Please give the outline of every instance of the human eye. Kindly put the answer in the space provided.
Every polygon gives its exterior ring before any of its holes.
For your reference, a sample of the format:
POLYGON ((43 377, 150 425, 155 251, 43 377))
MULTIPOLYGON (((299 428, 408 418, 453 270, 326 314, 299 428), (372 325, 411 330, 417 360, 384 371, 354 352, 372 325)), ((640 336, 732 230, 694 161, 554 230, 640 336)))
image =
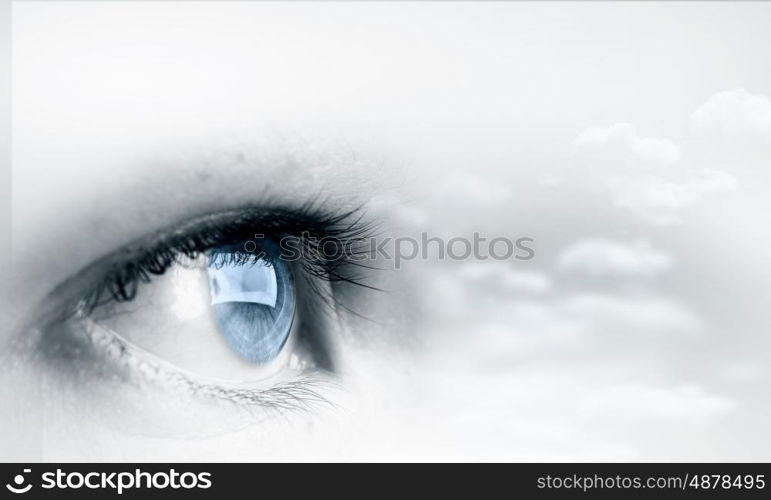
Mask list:
POLYGON ((358 209, 337 211, 308 204, 298 209, 250 207, 199 216, 129 244, 96 261, 55 288, 46 299, 37 348, 49 364, 75 375, 81 383, 90 383, 90 376, 214 402, 232 404, 249 409, 284 410, 308 409, 329 402, 317 388, 334 380, 336 372, 335 331, 345 305, 340 300, 342 287, 368 287, 362 270, 371 268, 364 262, 368 257, 364 243, 373 230, 358 209))

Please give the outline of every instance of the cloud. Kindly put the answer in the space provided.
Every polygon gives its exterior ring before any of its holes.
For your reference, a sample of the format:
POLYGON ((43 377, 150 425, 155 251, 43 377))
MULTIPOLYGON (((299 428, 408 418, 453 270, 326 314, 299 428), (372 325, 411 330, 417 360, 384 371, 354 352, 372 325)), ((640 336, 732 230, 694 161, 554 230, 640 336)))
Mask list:
POLYGON ((574 243, 566 248, 558 257, 557 266, 561 271, 577 271, 592 276, 614 276, 649 277, 671 267, 673 263, 672 257, 651 247, 649 243, 642 241, 627 243, 604 238, 588 238, 574 243))
POLYGON ((479 205, 495 205, 509 200, 513 193, 507 183, 468 172, 454 171, 446 174, 437 184, 434 189, 434 195, 441 201, 451 200, 455 204, 471 203, 479 205))
POLYGON ((595 336, 629 339, 637 335, 652 336, 690 335, 698 331, 702 324, 700 318, 674 300, 649 296, 629 297, 588 292, 583 292, 571 296, 560 304, 560 313, 573 320, 575 324, 583 325, 584 330, 595 336))
POLYGON ((487 290, 494 288, 515 292, 538 294, 546 293, 551 289, 551 280, 546 274, 535 271, 517 270, 510 262, 500 261, 473 261, 464 264, 457 270, 457 275, 466 282, 472 282, 477 283, 487 290))
POLYGON ((468 363, 472 361, 487 369, 508 368, 519 361, 541 359, 546 353, 579 362, 605 358, 614 362, 629 355, 636 357, 644 350, 660 351, 695 340, 703 325, 702 319, 676 300, 648 295, 622 296, 584 291, 572 293, 565 297, 555 297, 550 294, 523 296, 513 299, 494 287, 484 287, 484 280, 472 282, 445 279, 435 280, 433 306, 430 312, 433 319, 424 328, 448 342, 451 337, 457 345, 457 353, 468 363))
POLYGON ((628 176, 612 175, 605 178, 603 184, 607 189, 615 206, 628 210, 642 220, 655 225, 669 225, 683 223, 678 210, 694 204, 710 194, 738 189, 738 181, 731 175, 721 171, 705 169, 686 173, 678 176, 667 176, 642 173, 628 176))
POLYGON ((574 141, 580 167, 580 181, 609 197, 612 204, 631 213, 644 222, 656 225, 668 225, 682 223, 680 210, 700 201, 708 195, 738 188, 738 181, 727 172, 690 166, 680 147, 669 139, 640 137, 632 124, 620 123, 606 127, 593 127, 580 134, 574 141))
POLYGON ((655 387, 639 384, 630 384, 605 388, 589 396, 581 405, 580 412, 587 417, 620 422, 658 423, 690 425, 701 425, 708 424, 732 412, 736 406, 733 401, 725 397, 708 393, 704 388, 694 385, 681 385, 673 387, 655 387))
POLYGON ((771 100, 763 95, 753 94, 742 88, 733 90, 718 92, 711 97, 694 112, 690 119, 690 131, 693 136, 711 138, 711 137, 760 139, 771 142, 771 100))
POLYGON ((574 145, 589 150, 600 150, 606 153, 615 153, 615 160, 621 160, 631 162, 653 163, 659 165, 673 165, 680 160, 681 154, 679 146, 668 139, 640 137, 637 133, 635 126, 628 123, 618 123, 607 127, 591 127, 580 134, 574 141, 574 145))

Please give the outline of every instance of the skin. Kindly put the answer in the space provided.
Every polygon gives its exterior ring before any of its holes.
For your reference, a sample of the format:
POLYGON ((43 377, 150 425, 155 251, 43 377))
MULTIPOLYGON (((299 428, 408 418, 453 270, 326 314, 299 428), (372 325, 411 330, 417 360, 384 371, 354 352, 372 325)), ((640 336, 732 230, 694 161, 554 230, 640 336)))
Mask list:
MULTIPOLYGON (((721 22, 727 14, 712 5, 698 12, 699 30, 683 35, 681 21, 695 18, 685 5, 661 13, 644 5, 586 6, 503 4, 415 4, 141 3, 17 4, 14 22, 13 273, 5 283, 2 400, 18 402, 1 410, 5 460, 394 460, 751 459, 763 456, 768 437, 756 433, 770 406, 762 376, 743 387, 752 410, 737 412, 720 397, 742 392, 716 375, 721 362, 768 348, 757 327, 767 321, 769 270, 760 265, 771 244, 767 237, 737 250, 732 242, 755 238, 753 228, 766 226, 768 174, 748 168, 750 190, 697 207, 680 233, 648 226, 581 185, 593 166, 571 167, 576 135, 590 126, 628 120, 677 138, 687 115, 718 89, 771 84, 759 56, 721 22), (513 270, 551 276, 543 292, 536 278, 518 295, 494 287, 507 268, 487 275, 488 286, 457 300, 455 282, 466 262, 409 261, 400 269, 366 273, 366 281, 386 292, 346 288, 339 292, 365 319, 337 310, 328 325, 337 371, 313 389, 333 404, 313 405, 312 411, 281 413, 214 402, 157 385, 129 381, 106 360, 87 354, 49 358, 40 354, 40 315, 57 298, 51 291, 106 255, 196 217, 246 206, 299 207, 316 198, 338 212, 360 206, 384 237, 417 235, 534 237, 537 257, 532 263, 512 261, 513 270), (624 238, 631 234, 649 238, 690 266, 635 283, 613 276, 606 283, 611 300, 631 290, 651 299, 673 297, 703 316, 675 315, 684 330, 703 323, 713 329, 682 339, 646 317, 660 303, 645 301, 640 313, 613 324, 627 303, 569 301, 581 278, 551 278, 560 251, 579 238, 597 235, 624 238), (670 388, 693 382, 709 388, 704 406, 718 417, 687 416, 691 392, 685 389, 684 420, 654 425, 622 407, 592 413, 595 392, 615 383, 670 388), (590 309, 589 317, 611 318, 588 327, 635 334, 585 339, 574 318, 539 329, 541 293, 555 293, 554 303, 590 309), (654 28, 667 42, 664 56, 647 36, 654 28), (659 329, 680 343, 653 347, 659 329), (703 291, 708 289, 734 290, 721 301, 703 291), (716 51, 715 40, 729 40, 735 50, 716 51), (730 252, 737 257, 719 269, 712 264, 730 252), (568 179, 552 191, 546 174, 568 179), (728 328, 736 342, 724 345, 728 328)), ((769 15, 748 4, 742 16, 769 15)))

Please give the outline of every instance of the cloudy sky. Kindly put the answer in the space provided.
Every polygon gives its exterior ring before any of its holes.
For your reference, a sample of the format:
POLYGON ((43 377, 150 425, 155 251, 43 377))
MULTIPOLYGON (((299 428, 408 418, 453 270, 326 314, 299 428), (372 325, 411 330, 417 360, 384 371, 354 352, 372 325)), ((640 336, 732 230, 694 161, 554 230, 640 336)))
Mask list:
POLYGON ((771 154, 771 101, 766 95, 740 87, 717 91, 676 120, 683 130, 679 135, 643 131, 619 112, 619 121, 577 129, 573 140, 555 146, 571 150, 558 164, 518 177, 509 190, 500 188, 508 172, 472 173, 455 170, 444 178, 421 220, 446 217, 448 203, 457 208, 452 219, 461 235, 480 221, 513 237, 534 236, 537 255, 531 262, 442 262, 423 270, 434 294, 426 325, 446 349, 437 376, 459 378, 443 396, 468 410, 457 415, 472 433, 493 434, 520 458, 706 459, 766 457, 771 438, 762 428, 771 411, 768 326, 769 275, 765 257, 771 243, 766 231, 771 207, 767 167, 771 154), (454 390, 473 380, 460 396, 454 390), (498 415, 497 425, 490 426, 489 415, 498 415))
MULTIPOLYGON (((771 274, 768 267, 771 173, 771 75, 760 48, 769 35, 759 33, 771 24, 771 13, 766 5, 675 5, 595 6, 594 15, 572 17, 573 11, 548 12, 550 30, 511 29, 530 43, 528 52, 504 59, 513 69, 489 85, 511 86, 506 101, 489 102, 488 124, 467 131, 486 153, 477 161, 455 141, 445 142, 442 179, 418 220, 466 235, 482 226, 491 234, 535 237, 537 257, 528 262, 443 262, 423 271, 434 295, 425 325, 439 340, 429 348, 446 347, 436 377, 455 377, 445 393, 447 408, 460 401, 458 419, 480 442, 505 441, 501 456, 577 459, 767 459, 771 436, 762 428, 771 414, 771 353, 770 326, 771 274), (559 64, 546 64, 560 47, 559 64)), ((404 216, 416 221, 414 206, 404 216)))

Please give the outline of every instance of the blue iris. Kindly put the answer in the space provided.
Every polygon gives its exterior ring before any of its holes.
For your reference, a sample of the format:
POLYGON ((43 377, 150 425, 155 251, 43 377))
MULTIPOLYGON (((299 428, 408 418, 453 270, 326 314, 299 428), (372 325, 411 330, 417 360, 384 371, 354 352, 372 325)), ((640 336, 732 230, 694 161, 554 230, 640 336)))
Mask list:
POLYGON ((241 357, 247 361, 259 364, 269 362, 280 353, 290 334, 295 312, 295 291, 291 272, 287 264, 278 258, 264 259, 244 258, 244 254, 230 247, 222 247, 214 250, 208 266, 209 285, 214 319, 228 345, 241 357))

